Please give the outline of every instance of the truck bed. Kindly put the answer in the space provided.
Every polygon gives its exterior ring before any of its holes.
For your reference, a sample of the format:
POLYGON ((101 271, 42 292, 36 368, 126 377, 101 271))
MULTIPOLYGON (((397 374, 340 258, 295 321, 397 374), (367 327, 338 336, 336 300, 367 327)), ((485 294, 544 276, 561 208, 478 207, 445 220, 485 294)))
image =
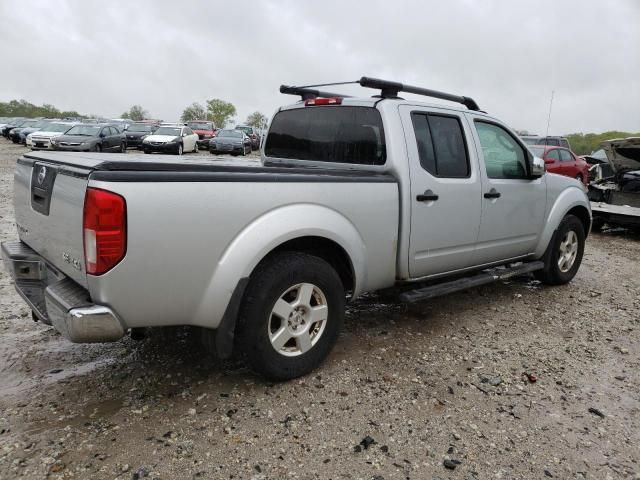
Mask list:
POLYGON ((264 166, 257 160, 236 159, 232 160, 220 156, 207 160, 196 157, 192 159, 187 156, 176 157, 167 155, 125 154, 33 151, 24 155, 17 163, 31 166, 38 161, 54 165, 93 172, 90 178, 98 180, 133 181, 234 181, 254 180, 273 182, 299 181, 356 182, 379 183, 396 182, 395 178, 389 174, 359 168, 347 169, 310 167, 284 167, 264 166))

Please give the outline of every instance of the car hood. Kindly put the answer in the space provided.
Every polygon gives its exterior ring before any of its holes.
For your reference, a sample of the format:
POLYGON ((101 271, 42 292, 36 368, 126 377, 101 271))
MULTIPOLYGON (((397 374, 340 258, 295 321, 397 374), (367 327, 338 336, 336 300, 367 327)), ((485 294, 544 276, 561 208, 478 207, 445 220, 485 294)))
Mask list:
POLYGON ((630 137, 623 139, 614 139, 606 141, 601 144, 606 154, 608 160, 615 171, 626 169, 631 169, 633 170, 640 169, 640 137, 630 137))
POLYGON ((32 136, 41 137, 51 138, 55 136, 60 136, 64 134, 62 132, 42 131, 33 131, 35 132, 31 132, 32 136))
POLYGON ((74 143, 79 142, 79 143, 86 142, 94 141, 98 138, 96 137, 91 136, 73 135, 62 135, 57 138, 57 141, 74 143))
POLYGON ((38 131, 38 128, 34 127, 27 127, 29 128, 24 128, 20 130, 20 133, 27 135, 34 132, 38 131))
POLYGON ((145 138, 145 141, 160 142, 169 142, 179 138, 180 137, 169 135, 150 135, 145 138))

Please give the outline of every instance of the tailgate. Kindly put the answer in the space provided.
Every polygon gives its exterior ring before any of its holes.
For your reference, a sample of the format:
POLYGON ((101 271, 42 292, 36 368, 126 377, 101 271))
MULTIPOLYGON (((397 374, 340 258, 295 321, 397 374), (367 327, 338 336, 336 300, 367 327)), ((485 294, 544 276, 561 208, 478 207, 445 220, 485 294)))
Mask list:
POLYGON ((17 161, 14 186, 14 200, 16 223, 20 239, 51 264, 81 285, 87 287, 84 260, 83 233, 83 212, 85 193, 90 169, 61 164, 43 159, 33 159, 23 158, 17 161))

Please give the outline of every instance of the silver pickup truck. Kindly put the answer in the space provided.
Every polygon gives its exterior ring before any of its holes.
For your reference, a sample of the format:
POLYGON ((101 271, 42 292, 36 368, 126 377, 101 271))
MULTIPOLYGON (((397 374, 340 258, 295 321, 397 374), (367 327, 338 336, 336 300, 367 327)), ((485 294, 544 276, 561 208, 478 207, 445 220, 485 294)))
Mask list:
POLYGON ((530 271, 548 285, 570 282, 579 268, 591 222, 590 204, 579 181, 545 172, 542 160, 534 157, 511 129, 482 111, 470 98, 364 77, 359 85, 381 90, 375 97, 357 98, 306 88, 281 86, 281 92, 302 96, 299 102, 276 111, 262 147, 261 162, 196 160, 125 154, 30 152, 18 160, 15 175, 15 212, 19 241, 2 243, 3 260, 36 319, 51 324, 72 342, 108 342, 141 328, 177 325, 198 326, 223 358, 236 351, 256 372, 274 379, 288 379, 310 372, 327 356, 338 337, 346 302, 365 292, 399 285, 400 301, 411 302, 530 271), (427 104, 397 97, 402 91, 462 103, 464 107, 427 104))

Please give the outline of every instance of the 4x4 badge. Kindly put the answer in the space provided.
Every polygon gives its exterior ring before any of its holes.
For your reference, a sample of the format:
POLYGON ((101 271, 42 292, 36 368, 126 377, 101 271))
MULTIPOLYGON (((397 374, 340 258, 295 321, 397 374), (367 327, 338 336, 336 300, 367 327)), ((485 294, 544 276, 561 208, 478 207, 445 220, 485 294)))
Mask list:
POLYGON ((42 185, 46 177, 47 170, 46 167, 42 166, 39 171, 37 176, 37 180, 39 185, 42 185))

